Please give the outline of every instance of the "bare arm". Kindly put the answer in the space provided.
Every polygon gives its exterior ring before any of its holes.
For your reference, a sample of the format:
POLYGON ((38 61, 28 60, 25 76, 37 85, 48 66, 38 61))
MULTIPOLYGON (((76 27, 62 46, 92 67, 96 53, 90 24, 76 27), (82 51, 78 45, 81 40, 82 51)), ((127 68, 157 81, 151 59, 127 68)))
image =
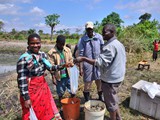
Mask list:
POLYGON ((95 59, 91 59, 86 57, 78 57, 73 61, 76 62, 83 62, 84 61, 92 65, 94 65, 95 61, 95 59))

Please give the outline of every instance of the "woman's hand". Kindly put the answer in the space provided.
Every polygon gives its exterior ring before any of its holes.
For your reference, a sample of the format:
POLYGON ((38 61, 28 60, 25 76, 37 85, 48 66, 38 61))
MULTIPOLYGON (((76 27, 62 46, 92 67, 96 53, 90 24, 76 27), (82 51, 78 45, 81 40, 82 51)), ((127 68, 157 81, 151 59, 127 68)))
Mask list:
POLYGON ((70 63, 66 63, 62 65, 63 69, 65 66, 66 68, 71 67, 75 66, 74 65, 73 63, 69 62, 70 63))
POLYGON ((30 100, 26 100, 25 102, 25 106, 26 108, 30 108, 31 106, 31 101, 30 100))
POLYGON ((53 75, 52 77, 52 81, 54 85, 57 85, 56 79, 53 75))
POLYGON ((62 120, 62 119, 59 113, 55 114, 55 120, 62 120))

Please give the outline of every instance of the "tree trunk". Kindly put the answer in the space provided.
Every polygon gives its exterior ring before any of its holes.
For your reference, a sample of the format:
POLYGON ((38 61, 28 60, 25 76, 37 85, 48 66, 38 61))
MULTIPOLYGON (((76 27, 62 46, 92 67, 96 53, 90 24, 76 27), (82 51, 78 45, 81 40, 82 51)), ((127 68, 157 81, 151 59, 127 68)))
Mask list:
POLYGON ((51 27, 51 36, 50 40, 52 41, 53 39, 53 28, 55 27, 51 27))

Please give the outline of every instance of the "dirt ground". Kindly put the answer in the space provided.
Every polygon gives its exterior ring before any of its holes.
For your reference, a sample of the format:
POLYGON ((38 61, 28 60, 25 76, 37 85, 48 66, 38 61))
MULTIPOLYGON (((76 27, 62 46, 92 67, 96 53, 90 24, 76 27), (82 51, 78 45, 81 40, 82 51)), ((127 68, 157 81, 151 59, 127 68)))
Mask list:
MULTIPOLYGON (((138 63, 132 66, 127 66, 126 74, 125 79, 123 83, 119 93, 120 99, 120 109, 122 114, 122 118, 125 120, 153 120, 155 119, 130 109, 129 106, 129 102, 131 91, 131 86, 137 82, 142 79, 151 82, 156 82, 160 85, 160 79, 159 81, 160 75, 160 58, 155 62, 154 63, 151 59, 151 54, 146 54, 148 55, 147 60, 150 65, 150 69, 148 70, 145 69, 141 71, 142 70, 137 70, 138 63)), ((0 120, 21 120, 21 109, 19 101, 19 91, 17 87, 17 83, 16 78, 17 75, 15 71, 14 71, 2 76, 0 76, 0 120)), ((83 107, 84 102, 83 95, 83 85, 82 78, 80 78, 79 81, 79 87, 76 96, 77 97, 81 99, 81 106, 83 107)), ((17 42, 19 43, 13 42, 5 42, 0 41, 0 47, 3 46, 15 46, 19 45, 24 47, 25 49, 26 45, 24 42, 17 42)), ((55 99, 57 102, 57 96, 55 92, 55 86, 53 86, 50 76, 49 74, 46 78, 55 99)), ((95 88, 95 84, 94 83, 91 89, 91 97, 94 99, 98 98, 97 97, 97 93, 95 88)), ((81 111, 80 116, 80 120, 84 120, 84 113, 85 112, 81 111)), ((108 114, 106 111, 105 118, 107 119, 108 114)), ((58 106, 60 110, 60 105, 56 102, 58 106)), ((69 95, 66 93, 65 98, 69 95)))

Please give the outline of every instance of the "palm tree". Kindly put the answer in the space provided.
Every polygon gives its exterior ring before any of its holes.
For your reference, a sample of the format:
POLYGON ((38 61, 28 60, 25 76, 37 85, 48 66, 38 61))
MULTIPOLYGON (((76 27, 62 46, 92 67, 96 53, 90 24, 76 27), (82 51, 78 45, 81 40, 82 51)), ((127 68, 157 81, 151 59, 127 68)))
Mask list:
POLYGON ((51 14, 53 15, 49 15, 45 17, 45 21, 47 26, 48 24, 51 28, 51 36, 50 40, 54 39, 53 38, 53 33, 54 31, 53 30, 56 25, 60 23, 61 22, 57 19, 61 16, 57 14, 51 14))

